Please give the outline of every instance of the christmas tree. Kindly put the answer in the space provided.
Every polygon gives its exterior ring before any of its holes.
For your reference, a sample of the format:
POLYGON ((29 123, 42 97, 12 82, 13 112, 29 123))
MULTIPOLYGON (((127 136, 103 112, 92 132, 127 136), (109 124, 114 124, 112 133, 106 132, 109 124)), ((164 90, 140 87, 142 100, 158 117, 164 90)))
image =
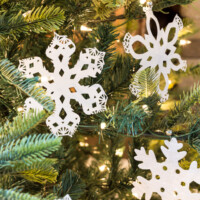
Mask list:
MULTIPOLYGON (((0 199, 32 199, 36 200, 43 199, 73 199, 93 200, 114 199, 129 200, 141 198, 145 200, 145 195, 136 189, 141 187, 132 188, 137 184, 137 177, 141 176, 150 181, 152 175, 150 171, 144 171, 137 167, 141 160, 134 149, 153 149, 158 162, 162 162, 166 159, 160 149, 165 140, 170 140, 173 136, 180 142, 184 144, 184 148, 188 153, 186 157, 178 163, 182 169, 186 170, 193 166, 191 161, 197 160, 196 170, 200 165, 200 118, 199 114, 200 86, 194 83, 199 76, 199 62, 183 62, 187 57, 191 55, 192 44, 189 39, 199 30, 186 14, 188 6, 198 5, 198 1, 190 0, 79 0, 36 0, 32 1, 20 0, 15 1, 7 0, 0 0, 0 7, 0 118, 0 199), (162 58, 162 45, 165 49, 166 59, 162 60, 164 71, 160 72, 154 60, 155 56, 162 58), (184 80, 193 80, 190 89, 183 84, 184 80), (169 69, 168 62, 180 70, 169 69), (66 88, 66 94, 56 93, 66 88), (158 38, 162 33, 157 50, 156 48, 158 38), (169 26, 172 26, 172 31, 167 32, 169 26), (139 42, 130 43, 139 38, 139 42), (36 72, 30 71, 37 68, 36 72), (60 108, 58 101, 62 104, 60 108)), ((192 182, 189 189, 194 193, 200 193, 200 185, 196 182, 192 182)), ((160 200, 160 196, 153 191, 151 199, 160 200)), ((199 49, 192 51, 194 54, 199 49)))

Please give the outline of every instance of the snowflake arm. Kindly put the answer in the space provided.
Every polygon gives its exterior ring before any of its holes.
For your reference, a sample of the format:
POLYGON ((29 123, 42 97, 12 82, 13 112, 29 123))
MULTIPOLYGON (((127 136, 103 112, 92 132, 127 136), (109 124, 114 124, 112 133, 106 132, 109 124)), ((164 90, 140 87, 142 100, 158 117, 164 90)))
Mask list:
POLYGON ((50 77, 50 73, 44 68, 42 61, 40 57, 33 57, 31 58, 23 59, 19 61, 19 65, 18 67, 19 71, 21 71, 24 75, 27 78, 31 78, 35 76, 33 75, 39 75, 47 77, 50 77))
POLYGON ((148 51, 143 54, 139 54, 135 52, 135 50, 131 47, 133 46, 135 42, 137 42, 141 43, 144 47, 149 46, 148 42, 141 36, 140 35, 134 36, 133 36, 129 33, 127 33, 124 38, 123 45, 126 53, 130 53, 133 57, 137 59, 141 59, 145 58, 145 60, 148 59, 148 58, 150 55, 148 51))
POLYGON ((163 146, 161 146, 161 149, 163 153, 167 159, 167 162, 171 162, 175 164, 178 161, 182 159, 186 156, 187 153, 185 151, 179 152, 177 151, 180 150, 183 146, 183 144, 182 143, 178 143, 176 139, 174 138, 172 138, 170 142, 166 140, 165 143, 165 145, 169 148, 167 148, 163 146), (171 156, 172 155, 174 156, 171 156))
POLYGON ((98 51, 96 48, 86 48, 85 51, 81 52, 80 55, 79 59, 73 69, 72 67, 71 73, 76 74, 78 70, 79 72, 75 78, 80 80, 81 79, 89 77, 91 77, 95 78, 98 72, 100 74, 102 71, 104 64, 104 60, 105 52, 98 51))
POLYGON ((175 53, 175 54, 171 56, 170 54, 169 58, 169 62, 166 64, 172 67, 170 68, 175 71, 177 71, 181 69, 181 70, 186 71, 187 62, 186 61, 181 59, 180 55, 175 53))
POLYGON ((89 87, 87 86, 81 86, 77 87, 77 95, 74 99, 78 101, 82 105, 84 113, 88 115, 89 115, 104 111, 106 110, 106 107, 107 97, 103 89, 100 84, 96 84, 94 85, 89 87))
POLYGON ((133 158, 138 161, 142 161, 141 165, 140 163, 139 166, 142 169, 149 169, 149 164, 150 160, 151 162, 156 164, 157 162, 154 152, 150 150, 148 155, 143 147, 142 146, 141 150, 135 150, 136 154, 137 155, 133 158))
POLYGON ((146 188, 150 188, 148 187, 150 183, 151 185, 150 181, 147 180, 140 176, 138 176, 136 182, 133 183, 134 187, 132 190, 132 194, 136 196, 140 199, 142 199, 143 194, 147 194, 145 196, 146 200, 150 200, 150 199, 152 195, 152 191, 150 191, 146 188))

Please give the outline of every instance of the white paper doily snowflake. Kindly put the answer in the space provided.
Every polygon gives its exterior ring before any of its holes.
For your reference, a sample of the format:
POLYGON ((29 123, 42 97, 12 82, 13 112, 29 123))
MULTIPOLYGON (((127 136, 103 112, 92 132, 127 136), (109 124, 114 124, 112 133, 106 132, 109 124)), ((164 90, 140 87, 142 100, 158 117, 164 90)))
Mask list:
POLYGON ((149 154, 146 154, 145 150, 142 146, 141 150, 135 150, 136 153, 135 160, 143 162, 138 167, 144 170, 150 170, 152 174, 152 180, 147 180, 142 177, 137 177, 137 181, 133 183, 134 187, 131 192, 140 199, 142 198, 143 194, 145 194, 145 200, 150 200, 153 192, 155 192, 161 196, 162 200, 200 200, 200 193, 192 193, 190 190, 190 185, 193 181, 200 185, 200 168, 197 168, 197 162, 193 161, 190 166, 189 170, 182 169, 179 165, 179 161, 185 157, 187 153, 185 151, 179 152, 183 145, 182 143, 178 143, 176 139, 172 137, 171 141, 165 141, 165 143, 168 148, 163 147, 162 145, 161 149, 166 158, 165 162, 159 163, 157 161, 155 155, 153 151, 149 151, 149 154))
MULTIPOLYGON (((159 23, 157 19, 154 15, 152 10, 152 6, 143 8, 146 15, 146 20, 147 34, 143 37, 139 35, 135 36, 131 36, 129 32, 125 36, 123 44, 126 53, 129 53, 134 57, 132 58, 141 59, 140 63, 141 67, 138 72, 142 71, 150 67, 156 69, 159 78, 162 74, 165 80, 165 86, 162 91, 159 84, 157 88, 157 92, 161 97, 161 102, 167 101, 168 97, 168 92, 169 82, 168 75, 171 70, 177 71, 181 69, 185 71, 187 67, 186 61, 182 60, 179 54, 175 53, 176 49, 175 44, 178 38, 178 33, 183 27, 182 21, 178 15, 176 15, 173 22, 168 24, 165 30, 160 28, 159 23), (133 43, 139 42, 146 47, 147 51, 145 53, 141 54, 136 53, 133 48, 133 43), (155 22, 157 30, 157 35, 155 38, 151 32, 150 23, 152 19, 155 22), (171 35, 169 33, 173 30, 175 31, 173 38, 170 38, 171 35)), ((140 91, 138 90, 137 86, 131 84, 130 89, 133 94, 137 96, 140 91)))
MULTIPOLYGON (((54 72, 47 71, 42 62, 41 58, 37 57, 29 58, 21 60, 18 69, 22 71, 27 78, 31 78, 36 74, 40 74, 43 81, 38 85, 46 88, 47 93, 55 102, 55 109, 53 114, 47 118, 46 123, 54 135, 61 136, 67 135, 72 137, 80 121, 79 115, 74 112, 69 101, 72 99, 76 100, 83 108, 84 113, 88 115, 94 114, 105 110, 106 108, 107 96, 100 84, 96 84, 89 86, 80 85, 79 81, 84 78, 91 77, 95 78, 97 73, 101 73, 104 63, 104 59, 105 53, 99 51, 95 48, 87 48, 82 52, 80 54, 79 60, 73 68, 69 68, 69 61, 71 56, 75 51, 75 44, 64 35, 59 35, 55 33, 53 40, 46 50, 46 54, 51 60, 54 66, 54 72)), ((39 110, 43 107, 32 98, 28 98, 25 102, 25 107, 27 111, 32 108, 35 108, 39 110)))

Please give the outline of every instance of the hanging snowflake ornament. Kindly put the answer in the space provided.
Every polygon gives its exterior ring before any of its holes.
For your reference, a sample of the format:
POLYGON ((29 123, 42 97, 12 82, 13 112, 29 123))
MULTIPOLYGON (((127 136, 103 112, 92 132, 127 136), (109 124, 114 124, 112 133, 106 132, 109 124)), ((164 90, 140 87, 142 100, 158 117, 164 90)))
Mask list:
MULTIPOLYGON (((95 48, 86 48, 85 51, 81 52, 79 59, 73 68, 69 67, 69 61, 72 55, 75 51, 75 44, 64 35, 59 35, 55 33, 55 35, 51 43, 46 50, 46 54, 51 60, 54 66, 54 72, 49 72, 43 65, 41 58, 37 57, 29 58, 21 60, 18 69, 23 72, 25 77, 30 78, 37 74, 41 74, 41 83, 38 84, 46 89, 47 93, 55 102, 55 109, 53 114, 47 118, 46 123, 47 125, 54 134, 58 136, 73 135, 80 121, 79 115, 74 112, 69 101, 72 99, 77 101, 83 108, 85 114, 89 115, 104 111, 106 108, 107 96, 100 84, 96 84, 89 86, 80 85, 79 80, 89 77, 96 78, 97 73, 101 74, 104 64, 104 59, 105 53, 99 51, 95 48)), ((41 105, 32 98, 28 98, 25 102, 25 107, 27 111, 33 108, 40 110, 43 109, 41 105)))
POLYGON ((200 200, 200 193, 192 193, 190 190, 190 185, 193 181, 200 185, 200 168, 197 168, 197 162, 195 161, 192 162, 189 169, 187 170, 182 169, 179 165, 179 161, 185 157, 187 153, 185 151, 179 152, 183 145, 182 143, 178 143, 176 139, 172 137, 171 141, 165 141, 165 144, 167 147, 162 146, 161 149, 166 158, 166 159, 163 163, 157 162, 154 152, 150 150, 149 154, 146 154, 145 150, 142 146, 141 150, 135 150, 136 153, 135 160, 143 162, 138 167, 144 170, 150 170, 152 175, 152 180, 147 180, 142 177, 138 176, 136 182, 133 183, 134 187, 131 192, 140 199, 142 198, 143 194, 145 194, 145 200, 150 200, 153 193, 159 194, 162 200, 200 200))
MULTIPOLYGON (((179 54, 175 53, 176 49, 175 45, 177 41, 179 31, 183 29, 183 25, 182 21, 178 15, 176 15, 173 22, 168 24, 165 30, 160 28, 159 23, 157 19, 154 15, 152 9, 153 6, 151 2, 149 2, 148 7, 144 7, 144 11, 146 15, 146 20, 147 34, 143 37, 139 35, 135 36, 131 36, 130 33, 126 33, 123 44, 126 53, 130 53, 133 57, 133 58, 141 60, 140 64, 141 66, 137 73, 139 73, 144 70, 150 67, 150 68, 155 69, 159 77, 163 75, 165 82, 165 86, 163 90, 160 89, 160 85, 158 83, 157 92, 161 97, 161 102, 167 101, 169 94, 168 96, 168 91, 169 83, 168 74, 170 74, 171 69, 175 71, 181 70, 186 71, 187 65, 186 61, 182 60, 179 54), (140 42, 147 50, 145 53, 141 54, 136 53, 133 48, 133 43, 140 42), (157 36, 155 37, 152 33, 150 26, 151 20, 155 22, 156 27, 157 31, 157 36), (174 31, 174 35, 171 39, 170 31, 174 31)), ((139 96, 140 91, 137 85, 131 84, 129 88, 134 95, 139 96)), ((139 82, 136 79, 135 82, 139 82)))

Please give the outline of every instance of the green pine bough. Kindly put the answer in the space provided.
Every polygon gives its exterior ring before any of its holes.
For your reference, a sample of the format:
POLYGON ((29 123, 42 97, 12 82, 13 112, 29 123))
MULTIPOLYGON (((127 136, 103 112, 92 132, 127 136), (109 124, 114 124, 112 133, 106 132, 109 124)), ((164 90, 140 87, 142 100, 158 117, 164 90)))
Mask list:
POLYGON ((0 39, 2 39, 8 36, 12 36, 16 39, 20 34, 21 33, 30 34, 30 32, 41 33, 58 30, 59 28, 63 23, 65 19, 64 12, 61 8, 53 6, 40 6, 42 7, 35 8, 24 13, 23 15, 21 11, 20 11, 15 15, 10 15, 9 11, 4 13, 0 15, 0 39))
POLYGON ((2 145, 0 149, 0 169, 6 166, 14 167, 17 163, 25 163, 26 165, 30 165, 37 161, 41 161, 43 160, 53 152, 57 150, 58 150, 59 147, 61 143, 61 138, 54 136, 50 134, 38 134, 40 135, 33 134, 35 135, 26 136, 21 139, 19 139, 15 141, 9 142, 5 145, 2 145))
MULTIPOLYGON (((37 101, 43 106, 45 110, 38 112, 30 110, 28 113, 23 114, 19 113, 13 120, 4 124, 0 129, 0 142, 1 146, 0 151, 0 174, 1 176, 0 187, 4 186, 10 178, 8 177, 19 177, 23 178, 28 181, 36 182, 42 184, 51 183, 55 183, 57 180, 58 172, 52 167, 57 163, 56 159, 50 158, 46 158, 55 151, 59 149, 61 145, 61 138, 56 137, 51 134, 45 134, 33 135, 25 136, 26 134, 44 120, 54 109, 54 103, 46 94, 44 89, 36 86, 36 78, 28 79, 24 78, 22 74, 9 60, 5 59, 0 61, 0 77, 10 84, 14 86, 19 90, 23 92, 27 95, 34 98, 37 101)), ((19 194, 13 191, 6 194, 4 190, 4 195, 11 195, 10 199, 14 198, 11 196, 19 194)), ((27 200, 27 194, 21 194, 14 199, 18 198, 23 199, 22 195, 24 195, 27 200)), ((34 199, 34 197, 30 197, 30 199, 34 199)))
POLYGON ((0 199, 5 200, 13 200, 11 199, 16 200, 41 200, 41 198, 30 195, 25 193, 20 193, 22 192, 13 189, 7 190, 8 189, 3 190, 5 189, 0 189, 0 199))
POLYGON ((4 145, 6 143, 10 141, 12 141, 25 135, 43 121, 48 115, 43 109, 41 112, 31 111, 25 114, 19 113, 16 117, 15 116, 11 122, 9 122, 9 121, 2 126, 0 128, 0 136, 1 140, 0 141, 0 145, 4 145))

